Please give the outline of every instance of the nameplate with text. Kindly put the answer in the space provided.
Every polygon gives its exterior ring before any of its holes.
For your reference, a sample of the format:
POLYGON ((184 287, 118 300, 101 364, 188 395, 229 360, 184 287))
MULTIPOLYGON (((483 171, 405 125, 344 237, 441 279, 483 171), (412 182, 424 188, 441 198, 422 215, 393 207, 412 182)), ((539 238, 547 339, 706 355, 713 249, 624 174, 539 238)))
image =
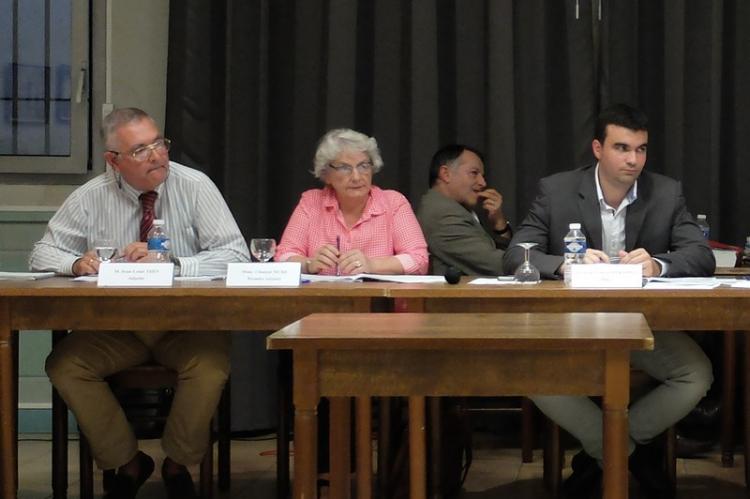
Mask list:
POLYGON ((226 287, 295 287, 300 285, 301 265, 299 262, 277 262, 257 263, 229 263, 227 267, 226 287))
POLYGON ((570 287, 573 288, 641 288, 643 284, 642 266, 639 264, 578 264, 570 266, 570 287))
POLYGON ((104 262, 99 267, 97 283, 98 287, 171 287, 173 282, 174 263, 116 263, 104 262))

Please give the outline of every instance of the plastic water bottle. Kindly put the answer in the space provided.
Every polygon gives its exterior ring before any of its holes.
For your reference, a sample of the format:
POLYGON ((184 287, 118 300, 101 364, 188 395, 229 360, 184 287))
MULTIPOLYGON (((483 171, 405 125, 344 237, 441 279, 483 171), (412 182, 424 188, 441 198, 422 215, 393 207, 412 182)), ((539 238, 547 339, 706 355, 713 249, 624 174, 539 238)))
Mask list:
POLYGON ((697 223, 701 230, 703 234, 704 238, 708 240, 710 235, 710 227, 707 221, 707 218, 705 214, 698 214, 696 218, 697 218, 697 223))
POLYGON ((165 230, 165 221, 162 219, 155 219, 147 237, 147 244, 150 261, 168 263, 170 260, 170 240, 165 230))
POLYGON ((565 248, 564 257, 564 278, 566 286, 570 286, 570 264, 582 264, 587 248, 587 243, 586 238, 581 229, 581 223, 569 223, 569 231, 564 238, 564 244, 565 248))

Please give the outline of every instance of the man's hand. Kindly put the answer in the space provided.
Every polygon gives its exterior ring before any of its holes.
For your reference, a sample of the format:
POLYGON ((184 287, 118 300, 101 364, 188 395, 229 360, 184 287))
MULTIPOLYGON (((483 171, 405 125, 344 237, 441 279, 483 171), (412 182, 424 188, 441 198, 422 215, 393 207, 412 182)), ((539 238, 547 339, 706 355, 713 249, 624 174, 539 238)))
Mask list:
POLYGON ((91 250, 83 254, 79 259, 75 261, 72 267, 72 272, 74 276, 91 275, 98 273, 99 263, 95 250, 91 250))
POLYGON ((132 262, 136 262, 142 260, 148 256, 148 252, 147 243, 143 242, 134 242, 127 245, 123 250, 123 256, 127 261, 132 262))
POLYGON ((644 248, 637 248, 630 252, 620 251, 619 253, 620 259, 620 263, 625 264, 641 264, 643 269, 643 277, 655 277, 661 275, 661 266, 644 248))
POLYGON ((499 192, 492 188, 488 188, 478 193, 478 197, 483 200, 482 203, 482 207, 487 213, 489 221, 492 223, 494 229, 498 231, 505 229, 507 225, 507 220, 502 210, 503 198, 499 192))
POLYGON ((600 250, 589 248, 588 247, 584 256, 583 262, 587 264, 596 263, 609 263, 609 258, 607 254, 600 250))

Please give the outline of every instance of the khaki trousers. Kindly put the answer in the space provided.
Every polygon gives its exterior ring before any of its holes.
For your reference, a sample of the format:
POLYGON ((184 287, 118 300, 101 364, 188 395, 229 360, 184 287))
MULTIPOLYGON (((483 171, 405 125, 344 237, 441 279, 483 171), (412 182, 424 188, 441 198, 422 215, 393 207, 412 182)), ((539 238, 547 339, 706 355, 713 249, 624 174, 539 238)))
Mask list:
POLYGON ((126 464, 138 453, 137 441, 121 407, 104 379, 117 372, 152 360, 178 372, 178 384, 162 438, 162 447, 167 456, 179 464, 190 465, 200 462, 208 448, 210 436, 210 423, 229 373, 229 354, 230 338, 227 333, 209 332, 84 332, 78 331, 70 334, 56 346, 46 361, 46 371, 51 381, 74 414, 82 431, 90 443, 93 456, 101 469, 114 469, 126 464))

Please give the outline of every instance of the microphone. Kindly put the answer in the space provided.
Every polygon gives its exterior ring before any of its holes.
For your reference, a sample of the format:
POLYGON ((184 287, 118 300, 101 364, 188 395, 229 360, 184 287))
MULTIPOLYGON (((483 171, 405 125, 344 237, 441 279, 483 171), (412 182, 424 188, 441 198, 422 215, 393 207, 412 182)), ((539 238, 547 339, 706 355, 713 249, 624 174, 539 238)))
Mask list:
POLYGON ((446 280, 449 284, 457 284, 460 280, 460 279, 463 274, 460 270, 453 266, 449 266, 446 270, 444 276, 446 280))

